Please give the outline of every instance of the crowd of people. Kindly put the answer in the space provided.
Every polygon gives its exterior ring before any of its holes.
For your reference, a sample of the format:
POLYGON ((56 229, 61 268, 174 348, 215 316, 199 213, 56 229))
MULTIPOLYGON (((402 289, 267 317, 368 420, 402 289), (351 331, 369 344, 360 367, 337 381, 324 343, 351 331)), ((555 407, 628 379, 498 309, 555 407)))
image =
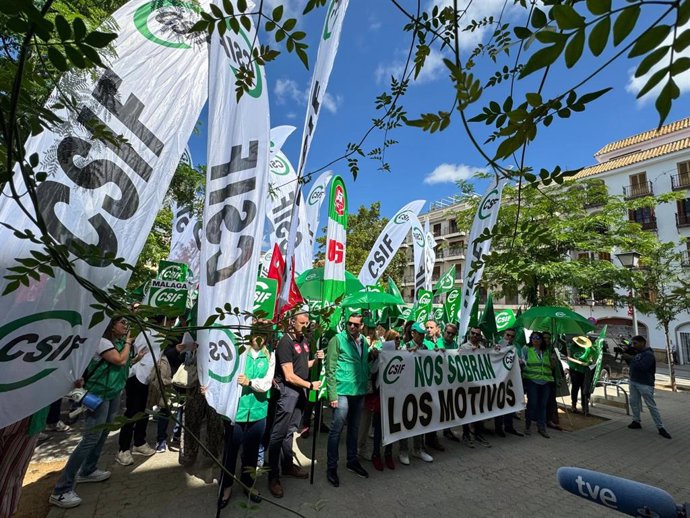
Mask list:
MULTIPOLYGON (((296 435, 319 432, 320 414, 328 407, 332 413, 327 442, 326 480, 338 488, 341 435, 346 427, 346 469, 360 477, 370 476, 361 460, 369 461, 377 472, 411 464, 411 457, 428 463, 446 449, 436 431, 415 436, 397 443, 398 456, 394 458, 394 444, 382 445, 381 401, 378 379, 380 349, 444 351, 458 349, 472 351, 488 347, 499 350, 516 345, 517 329, 505 329, 501 342, 489 344, 478 327, 471 327, 463 342, 454 323, 440 328, 436 321, 406 323, 400 330, 371 325, 359 312, 346 314, 343 331, 316 336, 307 311, 295 313, 282 333, 266 324, 251 336, 243 373, 236 379, 242 390, 234 423, 220 416, 207 403, 196 375, 196 345, 191 334, 146 331, 131 339, 126 318, 111 320, 82 379, 76 382, 102 401, 95 408, 86 410, 83 438, 72 452, 50 496, 50 503, 63 508, 77 507, 82 501, 75 489, 77 483, 106 481, 112 473, 97 466, 109 431, 103 427, 116 418, 124 395, 126 424, 119 430, 117 462, 124 466, 134 464, 134 455, 149 456, 165 451, 173 444, 179 447, 179 463, 188 466, 196 460, 202 423, 206 423, 205 449, 214 457, 222 459, 217 506, 220 510, 229 504, 236 479, 247 497, 257 504, 262 500, 253 472, 259 465, 268 471, 268 491, 277 499, 285 495, 284 478, 308 479, 304 455, 294 449, 296 435), (147 424, 152 411, 157 417, 156 447, 147 444, 147 424), (175 425, 169 437, 171 409, 176 413, 175 425), (323 394, 326 407, 310 395, 323 394), (185 404, 170 405, 176 398, 185 404)), ((516 426, 517 415, 511 413, 461 426, 460 435, 450 428, 442 431, 443 438, 470 447, 491 445, 486 437, 489 432, 498 437, 531 435, 533 422, 539 435, 550 438, 548 428, 560 429, 556 396, 563 372, 550 333, 534 331, 525 346, 517 348, 527 403, 521 428, 516 426)), ((640 428, 640 405, 644 398, 661 436, 670 439, 654 402, 654 356, 643 337, 633 337, 631 348, 624 353, 630 363, 632 422, 629 428, 640 428)), ((566 348, 571 381, 571 411, 587 413, 593 360, 591 339, 582 336, 571 339, 566 348)), ((48 408, 38 418, 40 425, 22 419, 21 435, 34 437, 45 425, 48 408)), ((30 439, 18 446, 24 473, 36 440, 30 439)), ((69 429, 55 415, 51 410, 53 431, 69 429)), ((165 318, 153 319, 160 329, 166 325, 165 318)))

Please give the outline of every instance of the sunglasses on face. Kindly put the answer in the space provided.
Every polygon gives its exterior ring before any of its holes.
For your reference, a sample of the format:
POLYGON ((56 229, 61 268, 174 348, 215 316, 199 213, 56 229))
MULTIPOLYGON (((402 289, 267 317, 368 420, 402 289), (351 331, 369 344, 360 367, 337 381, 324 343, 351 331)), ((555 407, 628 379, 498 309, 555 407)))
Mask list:
POLYGON ((347 325, 350 326, 357 327, 357 328, 361 326, 361 324, 356 322, 347 322, 347 325))

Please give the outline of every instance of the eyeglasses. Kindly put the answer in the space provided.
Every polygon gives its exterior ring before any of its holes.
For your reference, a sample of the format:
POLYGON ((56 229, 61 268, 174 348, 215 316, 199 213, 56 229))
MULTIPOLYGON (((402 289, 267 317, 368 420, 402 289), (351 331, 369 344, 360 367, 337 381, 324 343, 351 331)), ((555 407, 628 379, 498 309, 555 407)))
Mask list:
POLYGON ((530 338, 533 340, 537 340, 541 341, 542 339, 542 337, 535 336, 530 338))
POLYGON ((357 327, 357 328, 361 326, 361 323, 353 322, 348 321, 347 324, 349 326, 357 327))

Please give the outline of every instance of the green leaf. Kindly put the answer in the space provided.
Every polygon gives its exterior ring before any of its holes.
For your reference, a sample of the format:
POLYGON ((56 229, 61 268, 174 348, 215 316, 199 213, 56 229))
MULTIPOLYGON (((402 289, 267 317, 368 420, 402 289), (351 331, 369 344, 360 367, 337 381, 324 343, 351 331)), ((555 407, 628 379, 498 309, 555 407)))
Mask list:
POLYGON ((89 328, 93 328, 94 327, 104 320, 104 312, 100 311, 93 314, 89 324, 89 328))
POLYGON ((671 26, 667 25, 660 25, 653 27, 646 31, 639 37, 628 55, 629 58, 640 56, 649 52, 659 46, 671 31, 671 26))
POLYGON ((85 56, 87 58, 94 64, 97 65, 102 66, 103 64, 100 57, 98 53, 94 48, 89 46, 82 43, 77 43, 78 47, 85 56))
POLYGON ((284 9, 283 5, 281 4, 274 8, 271 18, 272 18, 274 22, 279 22, 282 17, 284 9))
POLYGON ((92 31, 84 38, 84 42, 92 47, 99 48, 104 48, 117 38, 119 36, 115 33, 109 33, 98 31, 92 31))
POLYGON ((530 105, 534 106, 532 107, 537 107, 541 105, 543 101, 542 100, 542 96, 538 93, 527 93, 526 95, 526 99, 530 105))
POLYGON ((29 23, 23 19, 18 16, 16 16, 8 19, 5 24, 5 27, 10 30, 19 33, 24 33, 28 32, 29 28, 29 23))
POLYGON ((555 62, 558 58, 563 50, 563 43, 559 44, 555 44, 541 49, 533 54, 523 68, 519 77, 523 78, 540 69, 548 66, 555 62))
POLYGON ((225 17, 224 16, 222 10, 216 5, 212 3, 211 5, 210 3, 210 9, 212 13, 217 19, 221 19, 225 17))
POLYGON ((659 126, 663 125, 670 111, 673 100, 678 98, 680 94, 680 90, 673 79, 669 79, 669 80, 662 89, 656 101, 655 105, 660 117, 659 126))
POLYGON ((581 56, 584 48, 585 40, 585 30, 578 30, 567 46, 564 55, 567 68, 572 68, 577 63, 581 56))
POLYGON ((288 32, 292 31, 295 27, 298 21, 294 18, 290 18, 285 21, 283 25, 283 31, 284 29, 287 33, 288 32))
POLYGON ((515 135, 502 141, 497 150, 495 158, 497 159, 506 158, 516 151, 524 142, 523 138, 519 135, 515 135))
POLYGON ((655 65, 669 52, 670 46, 667 45, 659 48, 647 55, 638 66, 635 72, 635 77, 640 77, 644 75, 655 65))
POLYGON ((636 97, 639 99, 651 90, 668 74, 669 69, 668 67, 664 67, 653 74, 642 89, 638 93, 636 97))
POLYGON ((608 91, 612 90, 612 87, 608 87, 603 89, 585 94, 580 97, 579 101, 586 104, 591 102, 597 99, 608 92, 608 91))
POLYGON ((596 24, 590 33, 588 42, 590 50, 594 56, 598 56, 602 53, 606 46, 611 28, 611 17, 606 17, 596 24))
POLYGON ((538 29, 544 27, 547 23, 547 18, 544 12, 535 6, 531 19, 531 23, 533 27, 538 29))
POLYGON ((86 68, 86 62, 82 53, 76 48, 70 45, 66 44, 64 46, 65 52, 69 60, 73 64, 78 68, 86 68))
POLYGON ((276 26, 275 22, 269 20, 269 21, 266 22, 265 27, 266 32, 270 32, 274 30, 276 26))
POLYGON ((552 12, 553 16, 561 30, 579 29, 584 26, 585 19, 570 5, 566 4, 558 4, 552 7, 552 12))
POLYGON ((59 36, 62 41, 67 40, 71 38, 72 34, 72 30, 69 23, 67 21, 62 15, 57 15, 55 18, 55 25, 59 36))
POLYGON ((74 34, 74 39, 77 41, 81 41, 87 33, 87 29, 84 21, 80 18, 75 18, 72 22, 72 27, 74 34))
POLYGON ((681 52, 690 45, 690 29, 687 29, 678 36, 674 42, 673 47, 675 52, 681 52))
POLYGON ((243 13, 247 10, 248 6, 247 4, 247 0, 237 0, 237 8, 239 12, 243 13))
POLYGON ((56 69, 62 72, 67 71, 69 67, 65 58, 61 52, 56 48, 52 46, 48 48, 47 54, 50 61, 56 69))
POLYGON ((23 0, 3 0, 0 4, 0 12, 9 15, 14 15, 20 13, 24 8, 27 3, 23 0))
POLYGON ((244 15, 240 17, 240 21, 245 30, 249 32, 251 29, 251 19, 247 16, 244 15))
POLYGON ((684 72, 690 68, 690 58, 686 57, 678 58, 674 63, 671 64, 670 69, 671 75, 674 76, 678 75, 684 72))
POLYGON ((513 31, 517 38, 523 40, 521 39, 525 39, 529 38, 533 34, 531 30, 526 27, 514 27, 513 31))
POLYGON ((611 11, 611 0, 586 0, 586 4, 589 11, 593 14, 598 15, 602 15, 607 13, 611 11))
POLYGON ((613 32, 613 41, 615 47, 622 42, 631 32, 634 28, 639 18, 641 10, 639 6, 635 5, 624 9, 619 15, 614 23, 613 32))

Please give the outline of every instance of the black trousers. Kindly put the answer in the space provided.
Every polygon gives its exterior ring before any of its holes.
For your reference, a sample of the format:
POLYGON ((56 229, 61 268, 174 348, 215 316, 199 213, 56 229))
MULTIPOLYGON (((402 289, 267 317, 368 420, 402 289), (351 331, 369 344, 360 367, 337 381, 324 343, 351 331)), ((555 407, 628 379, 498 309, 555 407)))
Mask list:
MULTIPOLYGON (((240 481, 246 486, 251 488, 254 484, 254 479, 246 468, 256 468, 257 464, 259 447, 266 423, 266 418, 251 422, 240 422, 233 425, 228 421, 224 421, 225 433, 223 463, 224 468, 231 473, 235 473, 238 454, 241 449, 241 470, 240 481)), ((221 485, 224 489, 232 486, 234 479, 223 471, 221 475, 221 485)))
MULTIPOLYGON (((145 412, 149 389, 148 385, 140 382, 135 376, 130 376, 127 381, 125 386, 126 398, 126 409, 123 415, 128 418, 132 418, 136 413, 145 412)), ((146 443, 146 431, 148 420, 148 415, 145 415, 136 421, 127 423, 121 428, 119 436, 119 447, 120 451, 125 451, 131 448, 133 438, 134 446, 141 446, 146 443)))
POLYGON ((572 406, 575 407, 578 399, 578 392, 581 392, 583 413, 588 414, 588 408, 589 392, 587 384, 588 378, 587 373, 571 370, 570 374, 571 384, 571 398, 572 406))
POLYGON ((277 402, 272 431, 271 432, 268 450, 269 479, 279 479, 280 473, 279 469, 281 462, 283 467, 289 467, 293 462, 293 452, 292 448, 293 434, 298 428, 301 422, 303 412, 307 399, 304 390, 297 390, 282 384, 279 389, 280 396, 277 402))

